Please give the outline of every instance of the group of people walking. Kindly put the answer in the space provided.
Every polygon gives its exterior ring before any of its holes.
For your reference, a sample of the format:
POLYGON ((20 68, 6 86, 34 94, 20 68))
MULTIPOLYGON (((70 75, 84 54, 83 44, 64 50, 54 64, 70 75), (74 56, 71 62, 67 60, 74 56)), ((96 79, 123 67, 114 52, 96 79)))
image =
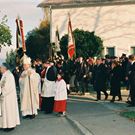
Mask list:
POLYGON ((4 131, 10 131, 14 129, 17 125, 20 125, 20 121, 18 105, 18 98, 21 100, 20 101, 20 106, 21 116, 26 119, 31 119, 35 118, 38 114, 38 110, 44 111, 47 114, 54 112, 55 112, 60 116, 65 116, 66 109, 67 91, 66 84, 63 78, 63 74, 62 72, 58 72, 56 68, 53 63, 49 62, 46 62, 45 65, 46 69, 44 79, 42 84, 41 82, 41 78, 34 68, 32 68, 31 61, 31 59, 25 55, 23 57, 23 70, 18 80, 15 81, 13 74, 9 71, 10 66, 5 63, 4 62, 1 66, 1 70, 2 76, 0 83, 0 128, 4 129, 4 131), (19 84, 19 97, 17 95, 16 85, 19 84))
POLYGON ((96 61, 94 58, 90 58, 86 60, 85 60, 81 57, 79 58, 74 62, 75 66, 74 74, 75 76, 75 86, 78 93, 78 89, 81 95, 84 95, 86 90, 88 90, 88 88, 89 84, 93 86, 94 92, 95 90, 97 94, 97 98, 96 101, 101 100, 101 92, 103 92, 105 96, 105 100, 107 100, 109 95, 110 94, 112 97, 111 102, 115 102, 116 98, 117 97, 118 97, 118 101, 121 101, 122 99, 121 92, 121 88, 122 86, 129 90, 129 95, 127 103, 129 104, 129 107, 135 106, 135 89, 134 84, 135 78, 135 57, 134 55, 130 55, 128 58, 124 53, 120 58, 117 57, 112 57, 106 56, 106 58, 102 58, 100 57, 96 58, 96 61), (107 90, 111 91, 110 92, 110 93, 107 93, 107 90))

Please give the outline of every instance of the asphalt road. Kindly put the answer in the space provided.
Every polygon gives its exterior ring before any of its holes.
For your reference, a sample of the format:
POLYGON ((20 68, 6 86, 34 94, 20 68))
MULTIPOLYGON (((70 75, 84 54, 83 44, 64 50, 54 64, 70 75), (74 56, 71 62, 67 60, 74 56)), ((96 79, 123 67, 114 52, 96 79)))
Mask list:
MULTIPOLYGON (((68 107, 68 112, 72 117, 74 119, 84 126, 85 128, 89 130, 92 135, 135 135, 135 124, 134 122, 120 116, 120 112, 127 110, 129 108, 125 107, 128 106, 123 102, 110 103, 109 101, 104 101, 96 102, 89 98, 84 98, 72 97, 69 102, 68 107)), ((133 108, 131 109, 135 111, 135 108, 133 108)))

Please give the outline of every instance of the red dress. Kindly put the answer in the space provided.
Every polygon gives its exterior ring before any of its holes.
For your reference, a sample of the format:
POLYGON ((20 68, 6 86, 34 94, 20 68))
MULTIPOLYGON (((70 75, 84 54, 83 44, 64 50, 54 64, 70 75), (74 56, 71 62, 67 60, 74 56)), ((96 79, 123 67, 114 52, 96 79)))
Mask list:
POLYGON ((67 99, 67 90, 65 81, 62 79, 59 80, 57 80, 56 83, 55 100, 54 98, 55 101, 54 104, 54 112, 65 112, 66 111, 67 99))
POLYGON ((65 112, 66 110, 66 100, 62 100, 60 101, 55 101, 54 106, 54 112, 65 112))

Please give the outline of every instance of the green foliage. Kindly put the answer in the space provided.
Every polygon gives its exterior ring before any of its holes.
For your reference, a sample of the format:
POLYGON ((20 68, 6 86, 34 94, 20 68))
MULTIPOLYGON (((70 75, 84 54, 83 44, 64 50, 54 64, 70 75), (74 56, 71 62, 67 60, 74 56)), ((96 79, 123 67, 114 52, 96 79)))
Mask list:
POLYGON ((68 35, 67 34, 63 36, 60 41, 60 46, 61 52, 65 59, 68 59, 67 49, 69 48, 67 48, 68 44, 68 35))
POLYGON ((10 46, 11 44, 11 39, 12 37, 10 29, 8 25, 7 26, 7 22, 8 20, 6 14, 0 21, 0 48, 3 46, 7 46, 5 45, 10 46))
POLYGON ((6 62, 10 68, 11 72, 14 68, 15 70, 16 64, 16 52, 13 50, 10 51, 10 52, 6 54, 6 62))
MULTIPOLYGON (((73 31, 74 39, 75 37, 76 53, 76 57, 77 57, 81 56, 85 58, 97 56, 101 55, 101 53, 103 49, 103 42, 101 38, 97 36, 96 36, 94 32, 91 32, 77 29, 73 31)), ((68 56, 67 52, 68 46, 67 48, 68 42, 68 36, 67 34, 65 35, 61 38, 60 44, 62 56, 63 55, 67 60, 68 56)))
POLYGON ((41 58, 39 59, 44 59, 48 58, 49 54, 49 50, 50 38, 50 29, 49 24, 48 26, 40 28, 36 28, 29 32, 28 33, 26 37, 26 43, 27 55, 31 57, 32 59, 41 58))
POLYGON ((122 112, 120 115, 124 117, 128 118, 135 121, 135 111, 128 111, 126 112, 122 112))

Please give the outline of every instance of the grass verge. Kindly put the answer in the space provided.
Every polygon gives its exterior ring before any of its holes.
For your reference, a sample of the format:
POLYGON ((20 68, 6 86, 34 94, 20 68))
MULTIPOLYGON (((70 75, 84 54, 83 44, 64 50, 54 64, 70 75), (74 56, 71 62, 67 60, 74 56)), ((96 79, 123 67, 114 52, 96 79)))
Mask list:
POLYGON ((129 111, 125 112, 122 112, 120 115, 129 119, 135 122, 135 111, 129 111))

